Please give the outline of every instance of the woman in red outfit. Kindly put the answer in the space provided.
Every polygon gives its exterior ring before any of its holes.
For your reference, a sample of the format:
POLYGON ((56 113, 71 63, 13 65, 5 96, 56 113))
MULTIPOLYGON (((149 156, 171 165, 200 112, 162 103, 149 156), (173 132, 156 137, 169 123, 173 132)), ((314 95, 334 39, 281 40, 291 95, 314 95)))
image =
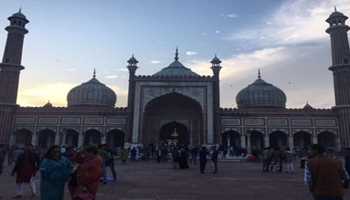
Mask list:
POLYGON ((33 146, 31 145, 27 145, 25 151, 21 154, 16 161, 15 166, 12 172, 12 176, 16 174, 16 196, 13 198, 21 198, 22 196, 22 189, 23 185, 28 184, 31 186, 32 196, 36 196, 36 189, 35 184, 32 180, 32 179, 36 174, 36 173, 39 168, 39 157, 33 151, 33 146))
POLYGON ((82 152, 77 154, 74 160, 78 165, 77 169, 73 175, 71 182, 69 184, 69 188, 73 199, 95 199, 98 189, 102 172, 102 160, 98 153, 97 147, 91 146, 87 148, 82 152))

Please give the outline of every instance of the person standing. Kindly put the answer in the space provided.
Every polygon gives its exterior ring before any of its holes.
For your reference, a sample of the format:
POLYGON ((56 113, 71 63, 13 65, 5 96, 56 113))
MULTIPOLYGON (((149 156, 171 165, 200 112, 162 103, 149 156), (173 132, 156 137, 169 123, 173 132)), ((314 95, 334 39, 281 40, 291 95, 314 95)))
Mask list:
POLYGON ((337 159, 328 157, 325 155, 325 151, 322 146, 318 145, 313 145, 312 148, 313 153, 315 156, 308 162, 307 167, 310 173, 309 184, 309 188, 315 200, 342 200, 344 193, 344 183, 348 183, 348 178, 345 171, 341 161, 337 159))
POLYGON ((218 171, 218 157, 219 151, 218 151, 216 146, 213 146, 213 150, 211 155, 211 159, 213 163, 214 167, 214 169, 213 173, 216 174, 218 171))
POLYGON ((196 165, 197 163, 198 152, 199 150, 197 146, 195 146, 191 148, 191 160, 193 165, 196 165))
POLYGON ((33 151, 33 147, 30 143, 29 145, 27 145, 23 153, 19 155, 17 159, 14 167, 11 174, 13 177, 16 173, 16 194, 13 198, 22 198, 22 190, 24 185, 28 185, 29 184, 31 189, 32 195, 33 198, 37 195, 35 183, 33 182, 33 178, 36 174, 36 173, 39 168, 39 157, 33 151))
POLYGON ((3 167, 6 155, 6 149, 5 145, 1 146, 0 147, 0 175, 1 175, 3 171, 3 167))
POLYGON ((50 147, 45 155, 43 160, 40 166, 41 179, 40 186, 40 192, 41 200, 63 200, 64 196, 64 190, 65 184, 68 180, 72 173, 73 166, 71 162, 66 157, 61 155, 60 147, 56 145, 50 147))
MULTIPOLYGON (((0 177, 2 174, 3 170, 3 166, 5 158, 6 152, 6 147, 4 146, 0 146, 0 177)), ((0 200, 1 199, 4 197, 0 196, 0 200)))
POLYGON ((199 153, 200 161, 200 173, 203 174, 205 173, 205 171, 207 160, 208 151, 206 147, 204 146, 203 146, 200 151, 199 153))

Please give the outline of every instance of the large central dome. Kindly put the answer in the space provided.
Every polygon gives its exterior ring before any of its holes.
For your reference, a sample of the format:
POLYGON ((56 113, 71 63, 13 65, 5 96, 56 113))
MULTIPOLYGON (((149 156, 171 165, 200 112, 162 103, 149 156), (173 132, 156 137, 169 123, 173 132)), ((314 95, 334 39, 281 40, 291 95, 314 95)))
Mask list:
POLYGON ((238 108, 256 108, 260 107, 275 108, 285 108, 286 104, 286 96, 282 90, 269 83, 268 83, 261 79, 260 72, 257 80, 240 91, 236 97, 236 100, 238 108))
POLYGON ((178 53, 178 49, 176 49, 175 59, 176 60, 169 65, 169 66, 164 68, 160 71, 154 74, 153 76, 158 77, 199 77, 199 75, 183 65, 179 60, 178 53))
POLYGON ((116 95, 113 90, 97 80, 94 72, 93 78, 87 82, 83 83, 80 85, 70 90, 67 96, 68 107, 69 106, 99 106, 114 107, 116 102, 116 95))

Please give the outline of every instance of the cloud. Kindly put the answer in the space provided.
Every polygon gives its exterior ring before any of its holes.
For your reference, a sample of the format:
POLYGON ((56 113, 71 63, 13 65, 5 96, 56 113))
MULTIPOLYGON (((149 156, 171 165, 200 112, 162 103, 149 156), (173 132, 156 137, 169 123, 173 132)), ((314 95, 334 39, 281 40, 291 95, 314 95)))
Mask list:
POLYGON ((216 34, 220 34, 222 32, 220 30, 216 30, 215 32, 216 34))
POLYGON ((327 38, 329 36, 324 32, 328 25, 325 21, 332 11, 334 5, 336 5, 340 8, 342 12, 350 12, 350 0, 322 0, 317 1, 301 0, 288 0, 283 4, 269 17, 263 20, 260 24, 255 27, 242 30, 233 33, 223 38, 233 40, 255 40, 261 45, 283 45, 303 43, 327 38))
POLYGON ((48 100, 55 106, 65 106, 66 104, 66 96, 71 89, 78 84, 73 83, 57 82, 53 82, 55 83, 50 83, 39 85, 34 86, 30 88, 24 88, 19 91, 18 101, 21 106, 41 106, 45 104, 48 100))
POLYGON ((233 19, 233 18, 237 18, 238 16, 238 15, 234 13, 229 13, 231 14, 223 14, 222 16, 233 19))
POLYGON ((105 78, 108 79, 114 79, 118 78, 118 75, 106 75, 105 78))
POLYGON ((158 60, 152 60, 151 63, 153 64, 157 64, 162 63, 158 60))
MULTIPOLYGON (((246 71, 259 68, 266 67, 281 61, 289 56, 285 51, 285 47, 276 47, 274 48, 267 48, 254 51, 247 53, 242 53, 222 60, 222 66, 224 66, 221 73, 221 79, 233 78, 234 77, 240 75, 246 71)), ((210 67, 210 63, 207 61, 193 60, 191 65, 193 70, 200 74, 207 75, 211 75, 212 73, 210 67)))
POLYGON ((191 51, 186 51, 186 53, 184 53, 188 56, 191 56, 199 54, 197 53, 199 52, 191 51))

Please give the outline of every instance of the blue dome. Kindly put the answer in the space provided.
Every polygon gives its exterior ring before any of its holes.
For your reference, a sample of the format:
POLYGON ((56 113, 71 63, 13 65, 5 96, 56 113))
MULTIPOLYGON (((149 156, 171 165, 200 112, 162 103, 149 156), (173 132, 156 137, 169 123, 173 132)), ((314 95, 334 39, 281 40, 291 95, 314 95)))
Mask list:
POLYGON ((256 81, 240 91, 236 97, 236 101, 238 108, 255 108, 259 107, 276 108, 285 108, 286 104, 286 96, 282 90, 263 80, 259 77, 256 81))
POLYGON ((92 79, 70 90, 67 96, 68 107, 69 106, 101 106, 114 107, 116 102, 117 97, 113 90, 106 86, 102 83, 97 80, 94 75, 92 79))

